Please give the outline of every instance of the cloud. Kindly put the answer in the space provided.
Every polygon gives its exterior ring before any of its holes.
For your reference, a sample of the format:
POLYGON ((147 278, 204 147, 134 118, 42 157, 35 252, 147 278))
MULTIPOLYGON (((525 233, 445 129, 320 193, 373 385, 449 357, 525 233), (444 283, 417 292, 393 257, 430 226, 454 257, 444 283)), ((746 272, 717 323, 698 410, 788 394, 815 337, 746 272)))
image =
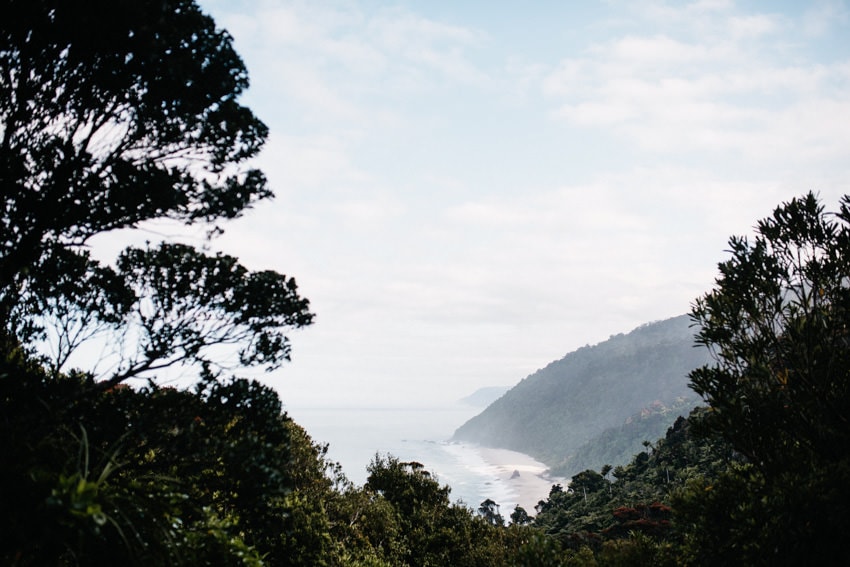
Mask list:
POLYGON ((338 120, 367 124, 377 119, 393 121, 391 109, 405 103, 403 95, 420 94, 461 85, 485 84, 489 78, 473 61, 472 53, 483 48, 488 40, 486 34, 475 29, 439 22, 401 8, 383 6, 371 12, 356 4, 343 2, 317 3, 276 0, 267 0, 253 5, 251 11, 238 11, 224 3, 221 8, 227 11, 219 17, 220 23, 234 34, 237 49, 246 56, 252 77, 256 79, 255 90, 268 96, 274 93, 278 104, 288 104, 280 95, 290 97, 317 122, 338 120))
POLYGON ((774 15, 761 14, 736 17, 729 18, 729 32, 731 36, 737 39, 748 40, 756 39, 761 37, 779 32, 783 27, 782 19, 774 15))
POLYGON ((390 9, 380 14, 369 22, 370 37, 386 52, 391 53, 403 60, 402 66, 423 66, 459 83, 480 83, 487 80, 486 74, 479 70, 467 57, 465 53, 467 49, 481 48, 486 42, 487 38, 485 34, 477 30, 441 23, 399 9, 390 9))
MULTIPOLYGON (((568 35, 541 38, 473 9, 374 3, 252 0, 239 15, 234 0, 219 2, 227 17, 215 17, 233 33, 252 74, 249 106, 268 119, 273 135, 258 162, 279 197, 232 224, 219 244, 253 266, 293 273, 318 314, 317 325, 295 338, 295 364, 280 371, 287 393, 317 398, 433 399, 486 384, 510 383, 568 351, 651 320, 684 313, 693 299, 710 288, 729 235, 746 233, 777 204, 808 189, 821 190, 825 202, 833 205, 848 182, 847 149, 850 145, 850 64, 844 50, 818 55, 803 35, 803 20, 787 9, 781 14, 744 8, 732 1, 604 3, 604 22, 573 8, 557 9, 568 35)), ((824 10, 812 16, 812 31, 830 20, 824 10)))
POLYGON ((803 16, 802 23, 802 30, 805 35, 809 37, 822 37, 833 31, 837 25, 846 25, 850 19, 850 11, 844 3, 836 0, 827 0, 817 2, 807 8, 803 16))
POLYGON ((406 207, 396 199, 385 195, 369 199, 349 200, 332 205, 332 210, 340 216, 345 224, 352 226, 357 226, 378 231, 384 230, 386 221, 396 219, 404 214, 406 207))
POLYGON ((289 135, 272 132, 268 141, 258 161, 259 165, 268 176, 272 187, 278 193, 285 193, 295 188, 301 191, 310 191, 326 185, 336 186, 360 184, 369 180, 369 175, 355 166, 351 161, 350 146, 357 141, 347 139, 343 136, 317 135, 307 136, 289 135))
MULTIPOLYGON (((793 163, 810 166, 835 157, 848 144, 846 102, 850 88, 847 60, 814 64, 797 58, 793 64, 787 60, 788 41, 776 34, 788 27, 784 18, 769 14, 736 15, 728 5, 714 6, 708 15, 713 32, 691 33, 684 39, 662 34, 642 35, 632 33, 595 44, 578 56, 564 59, 541 82, 541 89, 552 105, 552 117, 577 127, 602 129, 630 142, 637 148, 660 155, 702 152, 759 160, 763 165, 793 163)), ((676 11, 666 6, 663 11, 669 20, 680 20, 696 8, 692 7, 676 11)))
POLYGON ((646 67, 668 66, 674 64, 696 64, 715 61, 722 58, 724 51, 719 47, 684 42, 662 35, 648 37, 628 36, 603 45, 594 46, 589 51, 609 64, 615 61, 617 66, 626 66, 630 69, 642 70, 646 67))

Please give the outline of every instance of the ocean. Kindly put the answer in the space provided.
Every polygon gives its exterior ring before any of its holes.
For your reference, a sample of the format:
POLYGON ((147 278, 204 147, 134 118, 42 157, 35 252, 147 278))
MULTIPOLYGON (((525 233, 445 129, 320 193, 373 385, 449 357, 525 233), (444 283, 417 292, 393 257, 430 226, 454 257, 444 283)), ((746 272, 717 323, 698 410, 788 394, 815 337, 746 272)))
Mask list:
POLYGON ((489 498, 500 504, 502 510, 513 510, 518 498, 516 491, 500 476, 497 467, 486 462, 475 445, 449 441, 455 430, 467 420, 480 412, 480 408, 459 405, 445 408, 322 408, 286 407, 287 411, 294 421, 306 429, 315 442, 329 444, 328 458, 341 464, 347 477, 357 485, 363 485, 368 475, 367 467, 377 454, 390 454, 402 461, 417 461, 443 485, 451 487, 451 502, 460 501, 470 508, 477 509, 480 503, 489 498))

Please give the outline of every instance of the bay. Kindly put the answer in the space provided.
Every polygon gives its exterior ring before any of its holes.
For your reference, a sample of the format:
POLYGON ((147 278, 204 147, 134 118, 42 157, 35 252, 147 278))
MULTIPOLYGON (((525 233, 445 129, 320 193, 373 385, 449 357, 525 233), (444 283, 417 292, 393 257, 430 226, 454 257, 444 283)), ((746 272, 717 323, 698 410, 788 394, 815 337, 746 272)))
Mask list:
MULTIPOLYGON (((518 489, 510 480, 510 475, 500 463, 488 462, 484 455, 489 453, 472 444, 452 442, 450 437, 460 425, 481 411, 479 408, 459 404, 453 406, 434 408, 343 408, 287 407, 288 414, 309 433, 315 442, 329 445, 328 458, 341 464, 347 477, 357 485, 363 485, 368 475, 367 468, 377 454, 394 456, 404 462, 413 461, 421 463, 439 482, 451 488, 450 498, 475 510, 487 497, 500 504, 506 516, 521 499, 518 489)), ((529 457, 515 453, 518 461, 529 462, 529 457)))

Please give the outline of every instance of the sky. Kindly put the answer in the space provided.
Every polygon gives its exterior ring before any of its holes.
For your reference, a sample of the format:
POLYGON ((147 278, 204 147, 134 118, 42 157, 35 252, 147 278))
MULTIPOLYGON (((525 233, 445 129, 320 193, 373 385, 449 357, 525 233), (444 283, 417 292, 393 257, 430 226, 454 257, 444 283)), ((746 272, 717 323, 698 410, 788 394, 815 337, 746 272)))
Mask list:
POLYGON ((850 190, 850 2, 623 1, 567 2, 332 0, 200 0, 201 7, 229 32, 250 73, 251 87, 242 100, 270 127, 270 139, 256 164, 264 170, 276 195, 228 226, 212 247, 238 257, 251 269, 272 269, 295 277, 317 316, 314 326, 292 333, 293 361, 261 379, 277 388, 287 406, 425 406, 449 403, 485 386, 509 386, 575 349, 649 322, 685 314, 696 297, 710 290, 730 236, 750 234, 756 221, 790 198, 815 190, 830 209, 850 190))

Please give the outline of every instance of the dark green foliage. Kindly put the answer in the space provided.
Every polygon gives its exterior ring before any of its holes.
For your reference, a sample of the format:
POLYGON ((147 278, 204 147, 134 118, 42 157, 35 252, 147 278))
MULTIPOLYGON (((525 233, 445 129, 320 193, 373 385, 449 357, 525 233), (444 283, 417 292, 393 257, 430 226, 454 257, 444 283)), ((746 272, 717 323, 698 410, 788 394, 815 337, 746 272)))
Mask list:
POLYGON ((32 280, 18 307, 38 315, 43 331, 37 335, 51 345, 52 354, 48 359, 53 372, 59 372, 79 346, 91 337, 99 337, 113 346, 112 371, 99 377, 102 387, 110 387, 131 377, 150 376, 158 370, 177 364, 215 364, 220 367, 243 365, 262 365, 272 370, 290 357, 290 349, 286 331, 312 323, 308 300, 299 297, 295 280, 272 271, 250 272, 233 257, 221 254, 209 255, 188 246, 177 244, 162 244, 155 248, 125 250, 119 257, 115 269, 90 260, 88 254, 59 250, 54 257, 63 259, 32 280))
POLYGON ((449 488, 441 485, 426 471, 421 463, 413 462, 402 462, 391 456, 384 458, 377 455, 368 468, 369 474, 365 487, 379 494, 390 502, 399 512, 404 517, 409 518, 422 509, 428 507, 445 506, 449 504, 449 488))
MULTIPOLYGON (((603 467, 601 472, 586 470, 573 476, 567 491, 559 485, 553 486, 548 498, 538 504, 534 526, 559 539, 565 547, 578 550, 583 546, 600 551, 606 541, 632 539, 634 534, 643 534, 662 546, 677 543, 679 536, 674 529, 673 510, 670 505, 673 495, 694 479, 713 478, 726 469, 732 456, 729 448, 718 440, 707 440, 694 435, 693 423, 704 410, 695 410, 688 419, 680 417, 663 438, 647 446, 648 450, 638 454, 625 466, 603 467)), ((609 544, 608 555, 616 549, 633 551, 632 543, 609 544)))
POLYGON ((464 506, 448 503, 449 488, 441 485, 418 463, 403 463, 391 456, 385 457, 377 456, 369 468, 370 475, 364 488, 367 492, 373 492, 392 506, 397 518, 398 531, 394 534, 400 540, 388 548, 401 551, 395 557, 384 555, 387 561, 395 565, 426 566, 432 565, 473 566, 491 566, 506 565, 515 549, 530 535, 529 529, 518 526, 504 527, 495 502, 488 500, 481 504, 486 514, 478 516, 464 506))
POLYGON ((238 216, 258 200, 270 197, 263 174, 245 165, 261 148, 268 134, 264 125, 237 100, 248 84, 245 66, 232 48, 231 39, 190 0, 125 2, 29 0, 0 1, 0 266, 0 331, 31 349, 40 342, 49 345, 50 371, 59 372, 80 344, 97 336, 119 354, 108 362, 118 370, 106 376, 110 385, 175 363, 210 362, 209 347, 232 345, 234 362, 275 367, 290 356, 285 330, 311 323, 307 301, 298 296, 294 280, 273 272, 250 273, 228 256, 205 254, 186 246, 170 245, 125 252, 114 267, 95 261, 83 248, 95 235, 157 219, 209 224, 210 234, 220 231, 213 223, 238 216))
POLYGON ((499 506, 494 500, 487 498, 479 505, 478 512, 486 521, 494 525, 501 526, 505 523, 504 519, 499 510, 499 506))
POLYGON ((517 525, 521 526, 530 523, 533 519, 524 508, 517 504, 510 516, 511 523, 517 525))
POLYGON ((99 335, 103 330, 120 325, 134 301, 134 297, 119 273, 111 267, 100 264, 92 259, 88 251, 74 251, 56 246, 50 253, 50 261, 39 267, 38 276, 29 279, 25 290, 18 298, 19 303, 10 315, 24 326, 18 327, 20 340, 35 336, 51 344, 51 352, 48 361, 51 372, 58 373, 78 347, 88 340, 99 335), (35 320, 27 317, 26 313, 36 313, 40 316, 35 320))
POLYGON ((628 465, 577 474, 569 490, 554 487, 548 499, 540 504, 534 524, 557 538, 566 549, 555 564, 567 564, 570 550, 592 550, 594 560, 604 565, 665 564, 706 565, 837 565, 849 562, 844 511, 850 503, 848 403, 850 343, 847 339, 847 316, 850 299, 850 198, 845 197, 837 214, 827 214, 812 194, 779 206, 771 217, 758 223, 756 239, 731 238, 732 259, 721 264, 716 288, 696 302, 693 309, 698 341, 709 348, 716 362, 691 372, 692 386, 710 405, 675 423, 664 438, 635 456, 628 465))
POLYGON ((576 471, 602 467, 604 463, 625 464, 636 454, 641 451, 644 442, 662 437, 678 418, 689 413, 695 405, 697 399, 692 398, 679 398, 668 406, 658 401, 630 417, 621 425, 609 428, 597 435, 577 449, 574 454, 558 465, 551 468, 550 473, 555 476, 568 477, 576 471))
MULTIPOLYGON (((564 554, 558 540, 554 538, 545 536, 540 533, 533 533, 528 539, 518 550, 513 563, 516 567, 560 567, 567 564, 564 561, 564 554)), ((591 565, 589 562, 585 565, 591 565)))
POLYGON ((752 564, 844 564, 850 561, 850 550, 842 539, 850 497, 847 472, 850 468, 850 343, 847 330, 850 319, 850 198, 844 197, 837 213, 827 213, 812 193, 779 206, 770 217, 758 223, 753 241, 734 236, 730 241, 732 259, 721 263, 715 289, 695 302, 692 318, 702 326, 697 339, 711 350, 717 363, 692 372, 692 386, 711 406, 699 425, 722 436, 747 462, 712 481, 692 486, 679 505, 692 528, 689 535, 695 557, 708 548, 730 562, 752 564))
POLYGON ((570 481, 569 486, 570 491, 583 494, 596 492, 606 487, 606 481, 602 475, 592 470, 585 470, 573 476, 570 481))
POLYGON ((390 502, 372 491, 351 486, 336 465, 325 460, 326 447, 316 446, 305 432, 283 414, 277 393, 259 383, 236 379, 219 382, 208 375, 191 391, 152 386, 138 390, 121 385, 108 390, 93 388, 90 375, 50 375, 18 349, 8 349, 0 365, 0 439, 8 458, 0 469, 0 506, 12 512, 1 517, 0 563, 19 565, 285 565, 306 567, 320 565, 397 565, 417 548, 411 542, 427 544, 442 554, 474 552, 500 535, 483 530, 484 523, 467 510, 449 506, 446 488, 437 487, 433 498, 411 513, 427 523, 420 526, 403 518, 390 502), (461 538, 465 545, 454 545, 451 538, 461 538))
POLYGON ((687 388, 687 373, 708 360, 707 352, 693 348, 692 332, 687 316, 642 326, 627 335, 617 335, 595 346, 582 348, 528 377, 478 415, 458 429, 454 438, 477 442, 489 446, 509 448, 530 454, 552 466, 559 466, 558 473, 569 476, 585 467, 600 467, 606 463, 625 463, 634 452, 632 448, 644 440, 658 438, 676 417, 689 411, 694 396, 687 388), (658 411, 658 423, 637 423, 632 427, 623 427, 626 420, 655 404, 667 408, 679 408, 680 413, 658 411), (611 432, 620 427, 626 442, 611 432))
POLYGON ((730 240, 732 259, 721 264, 716 289, 696 301, 693 311, 694 320, 702 325, 697 340, 711 349, 717 364, 703 367, 691 374, 692 387, 705 398, 713 410, 706 416, 705 425, 728 439, 757 469, 769 478, 795 467, 828 466, 844 459, 850 446, 850 344, 847 327, 850 316, 850 216, 850 199, 845 197, 837 214, 828 215, 813 194, 778 207, 772 217, 759 221, 755 241, 735 237, 730 240))
POLYGON ((631 532, 627 538, 606 540, 597 556, 598 565, 603 565, 607 567, 632 567, 639 566, 670 567, 681 565, 678 548, 669 542, 657 540, 641 532, 631 532))
POLYGON ((4 418, 0 434, 9 458, 2 468, 2 505, 15 514, 4 514, 2 558, 23 565, 64 564, 99 565, 124 563, 141 564, 199 564, 213 548, 224 554, 221 558, 259 558, 257 550, 275 557, 286 495, 296 486, 289 472, 289 431, 276 394, 264 386, 239 379, 222 383, 206 380, 193 392, 153 387, 137 391, 124 387, 106 391, 92 388, 89 375, 49 376, 14 350, 7 350, 0 364, 0 402, 4 418))
POLYGON ((290 357, 289 341, 284 334, 285 329, 302 327, 311 323, 312 315, 308 310, 308 301, 298 296, 295 280, 271 271, 250 272, 233 257, 220 254, 213 256, 204 254, 191 247, 177 244, 164 244, 155 249, 128 249, 118 258, 118 270, 134 300, 120 323, 139 329, 135 351, 131 352, 108 382, 117 383, 129 377, 166 367, 179 362, 209 363, 207 351, 212 347, 234 346, 239 363, 243 365, 261 364, 272 370, 290 357))
POLYGON ((270 196, 261 173, 237 166, 258 152, 267 137, 267 128, 236 100, 248 84, 246 68, 232 47, 231 37, 223 31, 190 0, 122 2, 104 1, 4 0, 0 6, 0 176, 4 205, 0 223, 0 287, 4 292, 56 245, 81 244, 95 234, 165 216, 186 222, 209 221, 237 216, 254 201, 270 196))

